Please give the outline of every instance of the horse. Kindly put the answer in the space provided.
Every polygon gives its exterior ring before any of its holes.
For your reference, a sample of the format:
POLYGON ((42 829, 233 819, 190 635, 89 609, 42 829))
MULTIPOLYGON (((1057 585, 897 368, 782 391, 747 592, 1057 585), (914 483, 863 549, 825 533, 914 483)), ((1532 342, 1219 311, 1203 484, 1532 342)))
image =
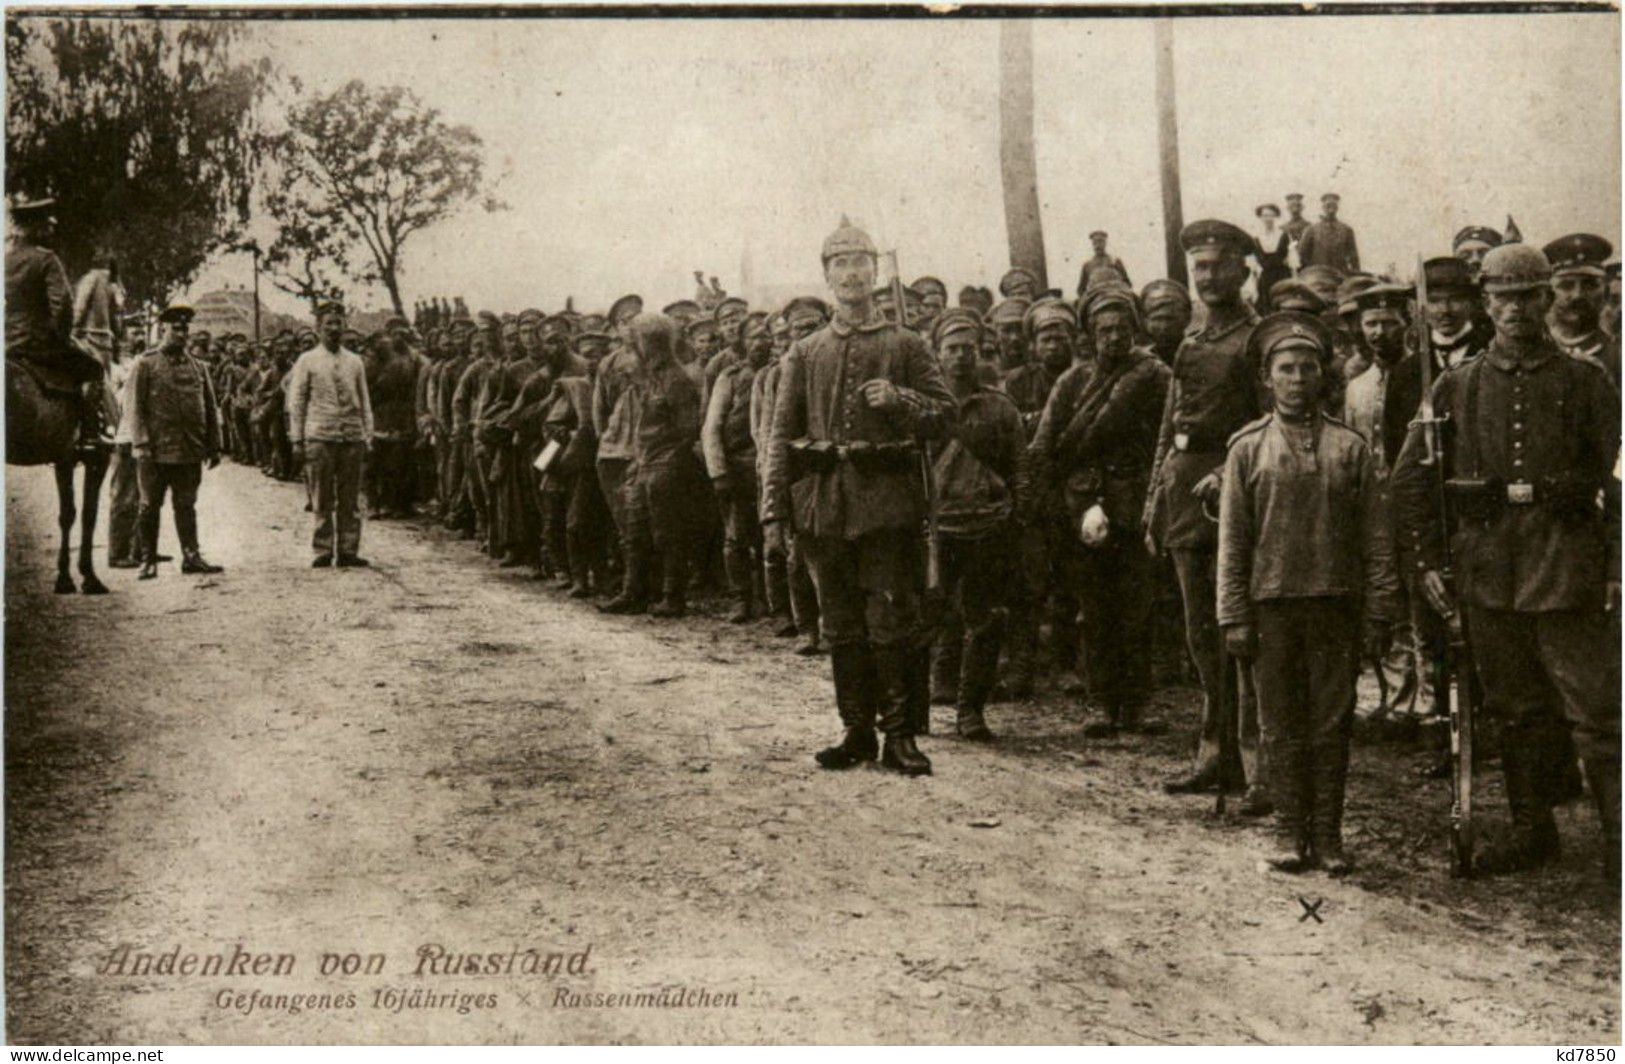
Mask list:
MULTIPOLYGON (((6 464, 19 466, 52 465, 57 488, 59 540, 55 593, 101 595, 109 591, 96 574, 93 562, 93 545, 102 488, 109 466, 112 449, 86 426, 93 421, 86 410, 95 400, 84 395, 79 386, 25 361, 8 358, 6 362, 6 464), (71 533, 76 520, 82 521, 78 563, 81 584, 77 587, 70 573, 71 533), (75 507, 75 466, 85 466, 81 506, 75 507)), ((102 387, 108 386, 103 374, 102 387)))

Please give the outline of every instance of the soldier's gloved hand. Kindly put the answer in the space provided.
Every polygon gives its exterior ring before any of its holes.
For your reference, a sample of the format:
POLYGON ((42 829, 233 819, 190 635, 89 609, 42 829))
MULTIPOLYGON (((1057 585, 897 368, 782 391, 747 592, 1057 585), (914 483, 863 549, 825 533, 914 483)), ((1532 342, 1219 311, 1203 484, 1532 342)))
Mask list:
POLYGON ((765 554, 775 556, 784 556, 787 552, 784 527, 782 521, 773 521, 763 525, 763 548, 765 554))
POLYGON ((1443 619, 1448 620, 1455 616, 1456 607, 1442 573, 1431 569, 1424 572, 1421 581, 1423 594, 1430 607, 1443 619))
POLYGON ((881 379, 867 381, 859 390, 869 408, 886 413, 894 412, 903 407, 904 403, 899 391, 890 381, 881 379))
POLYGON ((1214 507, 1218 505, 1222 489, 1222 471, 1217 469, 1205 476, 1192 487, 1191 494, 1203 503, 1214 507))
POLYGON ((1252 624, 1246 623, 1226 625, 1223 630, 1225 650, 1230 656, 1240 660, 1251 660, 1256 654, 1256 632, 1252 624))
POLYGON ((1366 660, 1379 663, 1386 655, 1390 645, 1391 631, 1387 622, 1375 619, 1367 619, 1364 623, 1362 634, 1362 652, 1366 660))

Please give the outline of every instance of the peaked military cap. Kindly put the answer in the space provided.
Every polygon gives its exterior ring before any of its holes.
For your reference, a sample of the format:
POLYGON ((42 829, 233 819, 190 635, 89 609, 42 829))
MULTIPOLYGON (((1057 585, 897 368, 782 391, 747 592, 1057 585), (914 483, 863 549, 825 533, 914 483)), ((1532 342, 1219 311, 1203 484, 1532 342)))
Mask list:
POLYGON ((1340 196, 1334 192, 1326 192, 1321 195, 1320 200, 1322 203, 1333 202, 1340 202, 1340 196))
POLYGON ((1315 351, 1323 365, 1331 360, 1334 339, 1329 328, 1320 317, 1299 311, 1286 310, 1272 313, 1266 316, 1255 325, 1247 341, 1248 353, 1257 368, 1262 369, 1271 355, 1278 351, 1294 349, 1309 349, 1315 351))
POLYGON ((1185 286, 1171 279, 1156 279, 1147 283, 1141 291, 1140 298, 1142 307, 1147 314, 1155 307, 1171 303, 1182 305, 1186 307, 1191 306, 1191 297, 1185 286))
POLYGON ((945 302, 948 295, 947 289, 944 283, 936 277, 927 275, 916 279, 910 287, 923 297, 926 293, 934 291, 942 296, 945 302))
POLYGON ((1024 298, 1017 297, 1003 300, 993 307, 987 316, 987 320, 993 324, 1021 323, 1032 305, 1030 301, 1024 298))
POLYGON ((161 312, 158 320, 162 323, 178 323, 189 324, 195 315, 194 309, 189 305, 178 303, 172 303, 161 312))
POLYGON ((521 327, 539 325, 546 317, 545 313, 538 309, 534 308, 527 308, 518 314, 518 322, 521 327))
POLYGON ((1210 248, 1219 248, 1231 251, 1239 255, 1245 255, 1251 250, 1252 238, 1247 232, 1232 224, 1214 219, 1205 219, 1188 224, 1180 233, 1180 244, 1187 253, 1210 248))
POLYGON ((1273 284, 1268 293, 1270 306, 1276 310, 1293 310, 1316 315, 1323 313, 1327 306, 1326 301, 1303 281, 1295 278, 1287 278, 1273 284))
POLYGON ((1541 251, 1529 245, 1520 243, 1502 245, 1491 250, 1484 258, 1480 273, 1482 288, 1487 292, 1507 292, 1528 290, 1546 285, 1551 280, 1552 270, 1549 261, 1541 251))
POLYGON ((748 311, 749 305, 747 301, 737 296, 727 296, 720 300, 713 309, 712 316, 713 320, 720 320, 723 309, 732 306, 737 306, 748 311))
POLYGON ((545 317, 540 324, 542 332, 546 335, 561 333, 565 335, 571 335, 575 330, 575 323, 572 319, 561 314, 553 314, 545 317))
POLYGON ((704 331, 708 331, 715 334, 718 328, 717 324, 709 317, 701 316, 685 322, 679 321, 683 335, 688 336, 704 331))
MULTIPOLYGON (((1357 296, 1379 282, 1375 277, 1365 274, 1360 274, 1344 278, 1337 288, 1337 313, 1342 314, 1353 313, 1357 308, 1357 296)), ((1300 271, 1301 278, 1305 271, 1300 271)))
POLYGON ((842 215, 839 226, 824 240, 820 257, 826 265, 830 259, 841 254, 860 253, 878 258, 878 252, 868 233, 853 225, 846 216, 842 215))
POLYGON ((1304 194, 1297 192, 1285 194, 1284 199, 1289 202, 1301 202, 1304 198, 1304 194))
POLYGON ((1089 233, 1089 239, 1092 240, 1099 239, 1104 240, 1108 238, 1107 232, 1103 230, 1096 230, 1089 233))
POLYGON ((687 321, 704 313, 703 308, 696 301, 689 299, 680 299, 669 304, 663 308, 662 312, 681 321, 687 321))
POLYGON ((971 331, 980 336, 983 329, 982 321, 975 311, 968 308, 953 308, 944 312, 933 325, 932 336, 933 345, 940 347, 947 336, 957 332, 971 331))
POLYGON ((1088 320, 1096 314, 1108 309, 1126 309, 1137 323, 1139 319, 1139 310, 1134 291, 1128 287, 1100 287, 1085 294, 1080 302, 1083 317, 1088 320))
POLYGON ((782 312, 786 321, 809 315, 815 316, 821 321, 827 320, 830 312, 826 302, 814 296, 800 296, 792 299, 786 304, 782 312))
POLYGON ((1476 292, 1478 286, 1470 269, 1464 261, 1453 256, 1441 256, 1426 260, 1423 264, 1423 272, 1429 294, 1435 291, 1463 291, 1476 292))
POLYGON ((1035 290, 1038 286, 1037 277, 1030 271, 1025 268, 1017 266, 1007 270, 999 282, 999 294, 1009 297, 1018 284, 1024 281, 1035 290))
POLYGON ((958 306, 975 308, 984 318, 993 305, 994 301, 990 291, 984 287, 967 285, 961 288, 957 298, 958 306))
POLYGON ((1034 304, 1028 309, 1024 318, 1024 323, 1027 334, 1035 337, 1042 329, 1055 324, 1065 325, 1069 331, 1074 332, 1078 329, 1078 320, 1071 306, 1060 300, 1043 300, 1034 304))
POLYGON ((1360 311, 1383 308, 1407 311, 1412 291, 1409 287, 1385 281, 1377 281, 1357 293, 1353 298, 1356 309, 1360 311))
POLYGON ((608 315, 609 321, 613 324, 618 324, 624 319, 641 313, 643 308, 643 301, 641 296, 634 294, 628 294, 620 297, 612 303, 608 315))
POLYGON ((502 322, 500 317, 491 311, 483 310, 477 313, 477 323, 480 328, 496 328, 500 329, 502 322))
POLYGON ((1129 288, 1126 278, 1115 268, 1108 266, 1103 266, 1091 272, 1083 294, 1086 296, 1090 293, 1103 288, 1129 288))
POLYGON ((1575 233, 1557 239, 1547 244, 1542 250, 1549 262, 1554 278, 1566 274, 1584 274, 1601 277, 1605 274, 1604 265, 1613 253, 1612 243, 1602 237, 1585 233, 1575 233))
POLYGON ((1296 276, 1306 283, 1312 284, 1317 281, 1327 281, 1340 286, 1349 279, 1343 272, 1331 266, 1322 264, 1310 264, 1299 269, 1296 276))
POLYGON ((1499 246, 1503 243, 1503 238, 1499 232, 1489 227, 1469 225, 1459 230, 1453 239, 1452 245, 1453 249, 1459 249, 1468 242, 1476 242, 1485 244, 1492 248, 1499 246))

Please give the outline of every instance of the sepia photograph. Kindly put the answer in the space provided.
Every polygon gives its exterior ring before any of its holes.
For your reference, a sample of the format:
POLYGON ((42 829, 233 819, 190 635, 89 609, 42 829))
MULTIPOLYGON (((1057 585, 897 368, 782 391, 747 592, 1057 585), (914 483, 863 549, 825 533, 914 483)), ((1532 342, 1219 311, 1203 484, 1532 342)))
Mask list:
POLYGON ((1621 44, 1616 3, 1114 6, 23 6, 5 8, 4 1043, 40 1047, 787 1045, 1532 1046, 1607 1062, 1621 1043, 1621 44))

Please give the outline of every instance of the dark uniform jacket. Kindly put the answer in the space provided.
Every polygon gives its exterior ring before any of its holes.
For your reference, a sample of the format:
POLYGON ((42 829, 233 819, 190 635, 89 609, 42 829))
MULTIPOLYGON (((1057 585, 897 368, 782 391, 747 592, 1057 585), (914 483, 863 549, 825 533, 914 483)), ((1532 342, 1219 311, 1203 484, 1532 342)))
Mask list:
POLYGON ((1015 514, 1023 486, 1025 432, 1018 407, 999 390, 984 386, 958 401, 957 416, 949 426, 946 439, 932 446, 932 473, 937 495, 938 530, 948 538, 978 539, 1003 530, 1015 514))
POLYGON ((700 391, 690 373, 680 363, 670 362, 659 366, 642 368, 632 376, 630 385, 623 397, 633 450, 633 465, 629 471, 629 478, 636 476, 637 472, 696 459, 695 451, 701 428, 700 391))
POLYGON ((1554 335, 1553 339, 1564 352, 1572 357, 1595 361, 1606 370, 1612 383, 1618 388, 1620 383, 1621 361, 1621 345, 1618 338, 1611 337, 1600 328, 1574 342, 1565 342, 1554 335))
POLYGON ((884 468, 838 458, 825 469, 791 468, 792 441, 831 444, 899 444, 940 435, 955 403, 925 342, 915 333, 874 316, 856 325, 837 317, 819 331, 795 341, 783 359, 764 476, 763 521, 792 520, 797 533, 852 539, 877 531, 918 528, 924 517, 923 486, 918 472, 903 461, 884 468), (901 391, 904 409, 885 413, 868 407, 858 390, 869 380, 888 380, 901 391))
POLYGON ((185 464, 204 461, 221 451, 221 435, 212 388, 199 362, 184 353, 159 353, 136 360, 125 389, 131 407, 131 444, 137 449, 147 448, 141 456, 161 464, 185 464))
POLYGON ((1040 418, 1057 379, 1042 363, 1035 359, 1012 370, 1003 378, 1003 390, 1012 400, 1021 414, 1025 432, 1029 440, 1036 429, 1040 418))
POLYGON ((1359 271, 1359 258, 1354 230, 1341 221, 1323 219, 1309 226, 1297 244, 1302 266, 1314 265, 1329 266, 1346 274, 1359 271))
POLYGON ((593 424, 599 443, 598 456, 600 460, 626 460, 632 457, 632 443, 629 423, 621 402, 638 368, 637 356, 629 349, 619 345, 600 362, 594 384, 593 407, 593 424))
POLYGON ((409 352, 391 352, 367 361, 367 388, 373 408, 375 435, 391 439, 410 440, 415 432, 418 368, 417 358, 409 352))
POLYGON ((755 379, 760 373, 769 372, 770 366, 757 371, 744 361, 736 361, 724 369, 716 378, 710 392, 702 434, 702 442, 708 475, 714 480, 729 475, 749 482, 756 480, 757 448, 752 432, 752 403, 755 379))
POLYGON ((73 293, 65 270, 57 255, 45 248, 15 240, 8 245, 6 257, 5 345, 8 358, 21 357, 44 360, 52 360, 67 343, 72 325, 73 293))
POLYGON ((1236 434, 1229 447, 1224 476, 1217 563, 1218 621, 1222 624, 1250 623, 1257 601, 1320 597, 1348 597, 1361 601, 1364 618, 1391 621, 1400 616, 1400 587, 1373 458, 1364 438, 1352 428, 1316 412, 1303 423, 1292 423, 1270 413, 1236 434))
MULTIPOLYGON (((1413 352, 1402 359, 1390 373, 1385 386, 1382 427, 1384 454, 1390 466, 1396 461, 1409 430, 1409 424, 1415 417, 1420 406, 1421 392, 1420 361, 1417 353, 1413 352)), ((1475 329, 1468 329, 1456 344, 1446 348, 1434 347, 1432 380, 1438 380, 1448 368, 1460 365, 1479 356, 1488 344, 1489 337, 1481 336, 1475 329)))
POLYGON ((451 409, 451 424, 454 438, 460 441, 469 442, 475 439, 475 420, 478 414, 478 402, 486 375, 496 366, 495 360, 489 355, 479 358, 471 358, 458 379, 452 392, 451 409))
POLYGON ((597 445, 591 415, 593 380, 589 375, 565 376, 556 382, 546 417, 544 430, 548 437, 564 441, 564 449, 555 463, 555 469, 562 474, 578 474, 591 471, 596 460, 597 445))
POLYGON ((1217 527, 1204 513, 1200 501, 1191 494, 1191 488, 1223 463, 1226 444, 1232 434, 1258 417, 1262 411, 1257 374, 1246 353, 1246 343, 1257 317, 1250 312, 1230 324, 1218 327, 1208 325, 1191 331, 1176 354, 1159 432, 1144 521, 1165 549, 1213 549, 1217 541, 1217 527))
MULTIPOLYGON (((1448 372, 1435 383, 1433 401, 1438 413, 1448 414, 1453 430, 1446 434, 1447 474, 1460 482, 1477 481, 1478 488, 1451 494, 1456 530, 1449 543, 1459 597, 1480 608, 1534 612, 1602 607, 1605 581, 1620 579, 1620 521, 1618 486, 1613 474, 1620 447, 1619 395, 1598 364, 1568 357, 1548 340, 1521 361, 1495 341, 1482 357, 1448 372)), ((1390 482, 1400 545, 1413 572, 1444 568, 1442 531, 1434 469, 1420 465, 1426 449, 1420 427, 1411 429, 1390 482)))
POLYGON ((1058 488, 1074 528, 1090 508, 1099 502, 1114 528, 1138 529, 1143 514, 1159 426, 1172 373, 1152 352, 1135 348, 1121 363, 1103 371, 1093 365, 1072 367, 1056 384, 1030 447, 1035 474, 1058 488))

